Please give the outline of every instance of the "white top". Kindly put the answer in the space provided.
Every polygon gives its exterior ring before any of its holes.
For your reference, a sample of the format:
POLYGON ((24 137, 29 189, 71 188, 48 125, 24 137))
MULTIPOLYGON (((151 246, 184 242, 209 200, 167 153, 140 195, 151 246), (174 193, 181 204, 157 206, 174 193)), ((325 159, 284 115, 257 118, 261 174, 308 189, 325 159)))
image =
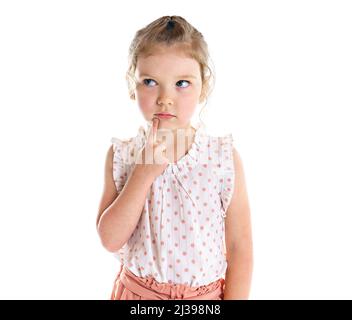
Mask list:
MULTIPOLYGON (((225 240, 225 223, 226 211, 231 199, 234 189, 233 138, 231 133, 221 137, 214 137, 207 135, 204 126, 198 123, 193 141, 188 152, 175 163, 170 163, 161 175, 155 179, 147 195, 140 219, 130 238, 121 249, 114 254, 131 272, 140 277, 154 277, 156 281, 193 286, 206 285, 224 276, 227 268, 225 240)), ((113 165, 113 176, 118 193, 122 189, 134 167, 136 151, 143 147, 148 130, 141 126, 137 135, 131 139, 123 141, 114 137, 111 140, 114 152, 113 165)))

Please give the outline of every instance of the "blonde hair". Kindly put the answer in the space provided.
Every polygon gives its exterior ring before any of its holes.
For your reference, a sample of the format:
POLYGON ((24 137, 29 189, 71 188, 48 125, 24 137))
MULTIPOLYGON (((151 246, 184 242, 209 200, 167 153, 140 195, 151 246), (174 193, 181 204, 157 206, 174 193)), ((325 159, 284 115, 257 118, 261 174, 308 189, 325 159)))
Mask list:
POLYGON ((135 71, 136 71, 137 60, 139 56, 147 56, 151 54, 155 48, 161 45, 180 47, 186 55, 194 59, 199 63, 202 82, 202 91, 200 97, 200 102, 206 101, 214 87, 215 81, 215 77, 210 64, 211 60, 207 45, 202 34, 181 16, 163 16, 150 23, 145 27, 137 31, 133 39, 129 48, 128 61, 128 69, 126 73, 126 77, 130 98, 135 99, 134 91, 136 87, 135 71))

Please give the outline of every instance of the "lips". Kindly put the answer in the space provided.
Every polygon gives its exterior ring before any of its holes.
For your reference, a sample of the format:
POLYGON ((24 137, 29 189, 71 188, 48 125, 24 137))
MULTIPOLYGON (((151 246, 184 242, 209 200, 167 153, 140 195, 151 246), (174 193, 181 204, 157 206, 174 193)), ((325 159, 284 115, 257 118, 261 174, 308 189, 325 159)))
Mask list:
POLYGON ((156 116, 170 116, 174 117, 175 116, 169 113, 157 113, 156 116))

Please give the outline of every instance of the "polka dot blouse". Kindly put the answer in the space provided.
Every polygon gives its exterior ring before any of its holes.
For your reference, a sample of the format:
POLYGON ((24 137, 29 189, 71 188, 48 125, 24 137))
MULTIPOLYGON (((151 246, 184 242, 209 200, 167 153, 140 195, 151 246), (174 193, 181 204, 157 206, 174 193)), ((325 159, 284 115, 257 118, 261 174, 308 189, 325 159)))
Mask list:
MULTIPOLYGON (((206 285, 224 276, 227 268, 225 240, 225 222, 226 212, 234 190, 233 141, 232 133, 218 138, 207 135, 205 127, 198 122, 193 142, 188 152, 175 163, 169 163, 164 172, 155 179, 147 195, 140 219, 132 235, 122 248, 115 255, 121 264, 125 264, 131 272, 140 277, 152 277, 161 282, 194 286, 206 285)), ((113 176, 118 193, 122 189, 133 169, 134 165, 133 158, 144 144, 148 130, 141 126, 136 136, 124 141, 114 137, 111 140, 113 147, 113 176)))

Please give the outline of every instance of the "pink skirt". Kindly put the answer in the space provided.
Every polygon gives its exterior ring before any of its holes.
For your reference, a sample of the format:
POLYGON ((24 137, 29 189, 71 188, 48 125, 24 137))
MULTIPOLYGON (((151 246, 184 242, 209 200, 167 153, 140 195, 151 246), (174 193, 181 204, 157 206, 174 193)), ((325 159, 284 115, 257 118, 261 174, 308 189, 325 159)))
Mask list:
POLYGON ((157 282, 153 277, 139 277, 134 274, 123 265, 121 265, 121 268, 115 280, 111 296, 111 300, 223 300, 223 295, 225 284, 225 280, 221 278, 207 285, 192 287, 182 284, 173 284, 157 282))

